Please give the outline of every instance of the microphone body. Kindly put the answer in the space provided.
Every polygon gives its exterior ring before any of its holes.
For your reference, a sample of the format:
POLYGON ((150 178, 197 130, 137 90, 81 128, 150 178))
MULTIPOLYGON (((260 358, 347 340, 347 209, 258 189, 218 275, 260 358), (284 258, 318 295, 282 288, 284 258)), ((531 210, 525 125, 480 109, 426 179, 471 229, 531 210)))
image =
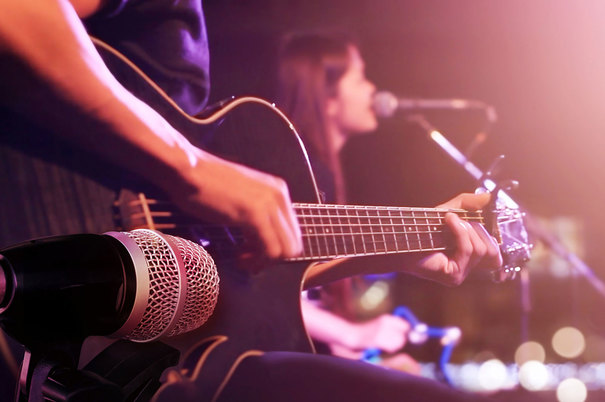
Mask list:
POLYGON ((30 348, 57 340, 80 341, 90 335, 106 335, 144 342, 178 334, 197 328, 208 319, 215 307, 218 295, 218 275, 213 260, 202 247, 190 241, 144 229, 127 232, 110 232, 102 235, 82 234, 44 238, 15 245, 0 251, 0 288, 0 325, 14 338, 30 348))
POLYGON ((391 117, 398 111, 442 110, 448 110, 479 109, 486 110, 489 121, 495 121, 496 117, 494 108, 482 102, 473 100, 452 98, 450 99, 432 99, 410 98, 401 98, 387 91, 379 91, 374 96, 372 105, 373 109, 377 116, 382 117, 391 117))

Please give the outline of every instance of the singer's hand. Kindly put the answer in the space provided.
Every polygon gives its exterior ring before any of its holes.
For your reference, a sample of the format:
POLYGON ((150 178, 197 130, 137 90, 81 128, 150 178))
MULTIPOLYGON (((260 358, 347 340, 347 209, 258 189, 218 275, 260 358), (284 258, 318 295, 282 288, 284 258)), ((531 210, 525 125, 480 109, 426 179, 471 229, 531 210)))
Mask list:
POLYGON ((408 333, 411 325, 403 318, 389 314, 383 314, 366 322, 353 322, 322 308, 303 298, 300 303, 306 328, 312 338, 328 344, 333 354, 342 357, 354 359, 360 359, 365 349, 376 348, 389 353, 393 353, 403 348, 406 342, 408 333))
POLYGON ((408 333, 410 329, 410 325, 404 318, 389 314, 383 314, 373 319, 359 324, 354 343, 350 346, 354 349, 377 348, 389 353, 393 353, 403 348, 406 342, 408 333))
POLYGON ((235 224, 253 233, 261 245, 261 253, 270 258, 294 257, 302 251, 302 244, 300 228, 292 207, 287 186, 284 181, 279 178, 221 159, 195 148, 198 163, 188 172, 187 179, 188 187, 186 191, 178 190, 174 200, 181 209, 195 216, 221 223, 235 224))
MULTIPOLYGON (((453 213, 447 213, 445 217, 446 223, 454 235, 455 239, 455 248, 452 253, 433 253, 418 260, 415 268, 411 268, 408 272, 449 285, 458 285, 462 283, 473 267, 492 270, 502 265, 502 258, 496 240, 488 234, 484 227, 478 223, 464 221, 453 213)), ((438 207, 443 208, 475 210, 487 206, 491 194, 477 194, 463 193, 438 207)))

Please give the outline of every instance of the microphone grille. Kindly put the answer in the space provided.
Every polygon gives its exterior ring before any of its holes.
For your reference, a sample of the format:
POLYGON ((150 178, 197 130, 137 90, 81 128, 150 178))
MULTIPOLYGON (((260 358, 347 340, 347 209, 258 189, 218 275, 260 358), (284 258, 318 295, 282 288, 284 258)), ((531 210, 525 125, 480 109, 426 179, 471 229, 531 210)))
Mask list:
MULTIPOLYGON (((127 232, 122 232, 117 234, 125 235, 136 243, 136 251, 119 238, 134 256, 137 279, 137 294, 134 308, 126 324, 116 333, 127 339, 140 342, 152 341, 159 338, 177 335, 200 327, 212 314, 217 303, 219 288, 219 278, 213 258, 199 245, 191 241, 146 229, 138 229, 127 232), (139 257, 142 252, 145 262, 141 263, 139 257)), ((113 232, 114 237, 119 237, 113 232)))
POLYGON ((387 91, 380 91, 375 93, 373 98, 372 107, 377 116, 382 117, 390 117, 397 111, 399 102, 397 97, 391 93, 387 91))
POLYGON ((217 302, 219 290, 219 278, 215 263, 212 258, 203 247, 191 241, 182 238, 170 236, 176 243, 182 257, 186 269, 187 281, 187 290, 185 304, 183 311, 178 321, 173 329, 167 336, 173 336, 193 330, 199 327, 206 322, 213 312, 217 302))

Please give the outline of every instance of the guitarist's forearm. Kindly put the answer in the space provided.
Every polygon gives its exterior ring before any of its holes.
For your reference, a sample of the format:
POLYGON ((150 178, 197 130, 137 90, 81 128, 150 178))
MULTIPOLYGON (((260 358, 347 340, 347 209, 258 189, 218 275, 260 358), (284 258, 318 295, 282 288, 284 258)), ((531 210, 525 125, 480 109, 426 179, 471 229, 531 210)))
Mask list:
MULTIPOLYGON (((0 19, 0 56, 5 62, 2 66, 10 73, 0 78, 0 102, 13 111, 30 115, 44 128, 76 146, 93 151, 109 162, 126 169, 153 183, 164 191, 183 210, 195 218, 209 218, 222 223, 232 223, 246 227, 259 238, 265 254, 272 258, 294 257, 302 249, 300 230, 293 211, 285 183, 276 178, 215 157, 193 146, 161 116, 146 104, 135 97, 120 84, 106 67, 87 34, 75 10, 67 0, 49 0, 41 2, 17 0, 2 0, 0 19)), ((94 5, 101 0, 88 0, 94 5)))
POLYGON ((89 38, 76 12, 66 0, 37 2, 8 0, 3 3, 3 11, 0 17, 0 49, 9 71, 0 81, 3 91, 2 102, 7 107, 36 119, 41 126, 46 127, 66 141, 99 154, 107 160, 137 173, 149 179, 164 180, 167 186, 173 185, 179 176, 170 176, 171 172, 184 171, 191 163, 191 154, 183 150, 189 146, 188 142, 154 111, 127 91, 113 76, 107 68, 89 38), (157 171, 166 173, 158 176, 157 171))

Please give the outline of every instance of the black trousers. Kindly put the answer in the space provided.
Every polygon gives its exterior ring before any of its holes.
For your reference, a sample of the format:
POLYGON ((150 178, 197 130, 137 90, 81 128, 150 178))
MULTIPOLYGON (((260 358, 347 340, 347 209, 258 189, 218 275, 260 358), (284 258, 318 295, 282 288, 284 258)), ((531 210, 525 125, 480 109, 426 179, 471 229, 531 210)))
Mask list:
MULTIPOLYGON (((433 380, 419 377, 395 370, 360 362, 329 356, 290 352, 271 352, 258 356, 252 356, 244 359, 227 382, 225 387, 218 397, 218 401, 285 401, 292 402, 345 401, 370 401, 374 402, 387 401, 433 402, 438 401, 493 401, 495 397, 462 392, 433 380)), ((495 400, 515 400, 502 395, 495 400)))

